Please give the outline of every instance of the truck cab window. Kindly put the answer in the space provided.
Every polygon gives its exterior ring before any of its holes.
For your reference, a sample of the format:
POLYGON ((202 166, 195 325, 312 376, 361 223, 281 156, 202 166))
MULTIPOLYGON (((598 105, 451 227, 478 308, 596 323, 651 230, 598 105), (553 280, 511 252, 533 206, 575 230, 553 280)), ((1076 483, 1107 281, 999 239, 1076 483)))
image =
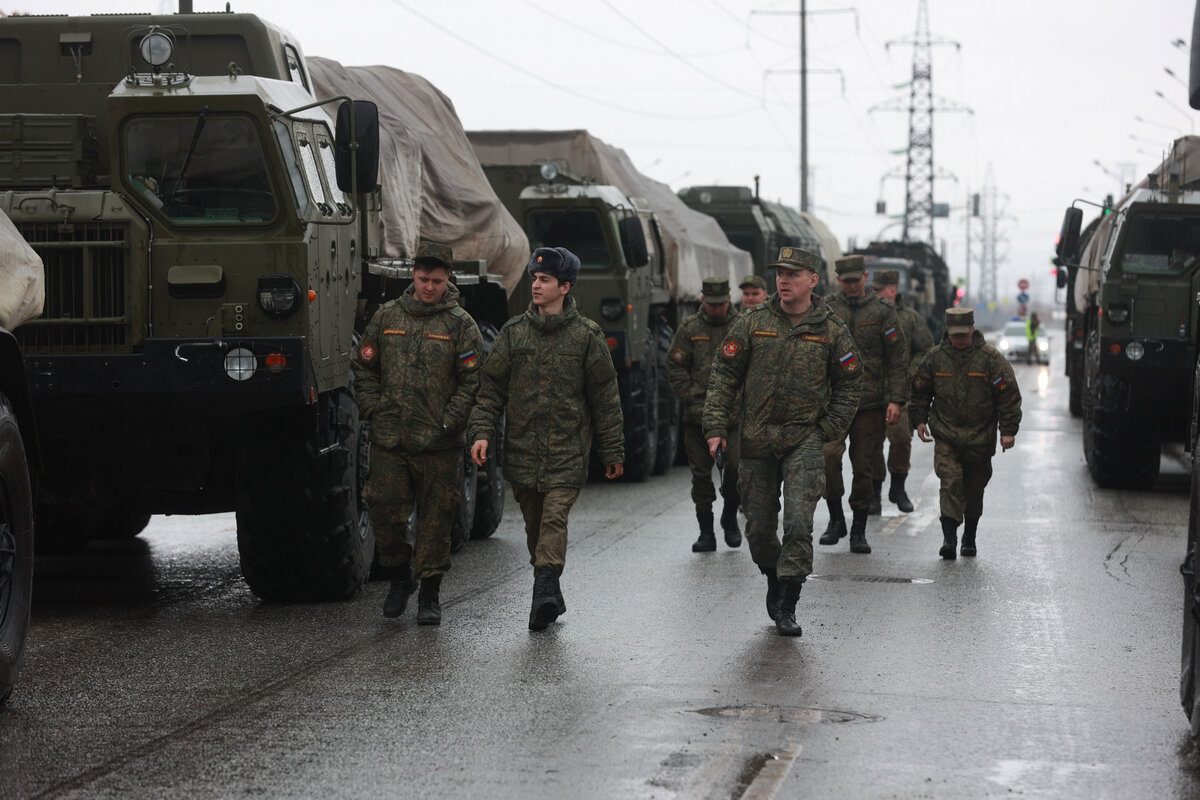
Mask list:
POLYGON ((295 193, 298 208, 303 215, 309 203, 309 198, 293 140, 291 128, 284 121, 277 120, 274 124, 274 128, 293 189, 295 193))
POLYGON ((306 133, 298 132, 296 138, 297 149, 300 155, 308 185, 312 195, 312 199, 320 210, 323 216, 328 214, 329 208, 315 150, 316 146, 311 136, 306 133))
POLYGON ((1190 217, 1166 213, 1148 213, 1137 215, 1132 219, 1121 257, 1121 267, 1124 272, 1146 274, 1178 274, 1196 265, 1200 260, 1200 217, 1190 217))
POLYGON ((580 258, 582 268, 608 268, 612 261, 599 214, 591 209, 572 210, 532 210, 528 216, 528 234, 532 247, 564 247, 580 258))
POLYGON ((279 211, 270 180, 263 145, 254 122, 248 117, 202 113, 133 118, 124 126, 122 142, 126 181, 135 194, 173 222, 186 225, 219 224, 257 224, 272 220, 279 211))
POLYGON ((347 216, 351 214, 350 207, 345 196, 337 184, 336 177, 336 167, 333 140, 325 126, 318 124, 314 124, 314 132, 320 161, 328 191, 328 195, 334 208, 342 215, 347 216))

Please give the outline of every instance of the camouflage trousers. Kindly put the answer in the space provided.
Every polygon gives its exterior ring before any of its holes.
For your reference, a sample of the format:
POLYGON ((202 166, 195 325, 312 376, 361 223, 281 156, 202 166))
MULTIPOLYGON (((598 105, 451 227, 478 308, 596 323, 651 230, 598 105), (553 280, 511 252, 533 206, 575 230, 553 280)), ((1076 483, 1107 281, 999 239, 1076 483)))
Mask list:
POLYGON ((842 460, 848 437, 852 476, 852 482, 849 505, 852 510, 866 512, 874 495, 873 480, 883 480, 886 476, 883 466, 882 451, 886 425, 884 408, 859 410, 852 421, 846 437, 839 441, 825 443, 824 448, 826 479, 826 497, 832 500, 840 500, 844 493, 844 483, 842 475, 842 460))
POLYGON ((934 449, 934 472, 940 480, 940 514, 961 523, 964 518, 978 518, 982 516, 984 491, 992 475, 991 458, 964 462, 962 451, 953 445, 937 440, 934 449))
POLYGON ((449 571, 451 558, 451 528, 460 497, 459 477, 462 454, 461 448, 421 454, 403 452, 398 449, 371 446, 370 467, 364 497, 378 548, 380 565, 386 567, 402 567, 411 564, 415 578, 435 577, 449 571), (408 520, 415 508, 417 512, 416 530, 413 544, 409 540, 408 520))
MULTIPOLYGON (((709 452, 709 446, 700 425, 695 423, 685 423, 683 431, 685 449, 692 476, 691 499, 698 508, 711 508, 717 497, 712 476, 715 461, 709 452)), ((738 480, 738 470, 740 447, 740 435, 736 428, 727 432, 727 445, 723 455, 724 470, 720 492, 726 504, 739 505, 738 480)))
MULTIPOLYGON (((901 406, 899 418, 896 423, 886 426, 885 437, 888 444, 888 453, 886 461, 886 473, 905 475, 910 471, 913 430, 910 426, 907 410, 907 406, 901 406)), ((874 474, 880 479, 885 475, 882 447, 875 462, 874 474)))
POLYGON ((815 432, 781 458, 742 458, 739 472, 739 490, 747 519, 746 534, 752 558, 761 570, 776 570, 779 579, 806 578, 812 572, 813 556, 812 534, 814 510, 821 497, 825 482, 825 468, 820 433, 815 432), (777 533, 781 483, 782 485, 783 533, 782 544, 777 533))
POLYGON ((521 509, 525 524, 530 562, 536 570, 542 568, 552 568, 560 576, 564 569, 567 544, 567 523, 570 510, 579 497, 580 488, 557 487, 541 493, 535 489, 512 484, 513 495, 521 509))

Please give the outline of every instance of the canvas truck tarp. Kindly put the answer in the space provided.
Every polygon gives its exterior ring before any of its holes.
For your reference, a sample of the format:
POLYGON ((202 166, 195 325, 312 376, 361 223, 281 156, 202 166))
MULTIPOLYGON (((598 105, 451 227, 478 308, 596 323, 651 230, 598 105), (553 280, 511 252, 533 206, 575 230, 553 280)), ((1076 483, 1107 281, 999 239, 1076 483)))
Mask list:
POLYGON ((702 279, 711 276, 727 277, 732 281, 753 271, 752 256, 731 244, 715 219, 686 206, 668 185, 651 179, 639 172, 624 151, 610 145, 582 130, 553 131, 511 130, 507 131, 470 131, 468 135, 481 165, 528 165, 547 160, 565 162, 570 172, 586 177, 596 184, 613 186, 628 196, 645 198, 656 214, 662 234, 668 282, 672 297, 687 301, 699 301, 702 279))
POLYGON ((11 330, 39 316, 43 311, 45 280, 43 262, 21 235, 6 214, 0 212, 0 328, 11 330))
POLYGON ((328 59, 310 56, 307 60, 317 98, 341 95, 377 103, 380 121, 380 157, 379 180, 382 196, 382 256, 412 258, 420 238, 451 245, 456 259, 485 259, 489 273, 500 277, 509 293, 521 277, 530 253, 526 235, 496 196, 477 160, 450 99, 422 77, 386 66, 347 67, 328 59))

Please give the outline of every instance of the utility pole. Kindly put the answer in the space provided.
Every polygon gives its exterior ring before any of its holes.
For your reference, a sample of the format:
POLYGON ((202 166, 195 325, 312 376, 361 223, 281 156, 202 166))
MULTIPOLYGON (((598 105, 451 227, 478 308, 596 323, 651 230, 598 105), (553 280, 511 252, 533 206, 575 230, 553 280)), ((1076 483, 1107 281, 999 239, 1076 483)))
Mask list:
POLYGON ((992 164, 988 163, 984 184, 981 194, 982 240, 980 264, 980 275, 978 301, 980 305, 999 301, 998 276, 999 266, 1006 261, 1007 253, 1001 253, 1001 246, 1007 242, 999 228, 1001 220, 1012 218, 1001 206, 1002 197, 996 188, 992 164))
POLYGON ((800 151, 800 210, 808 213, 808 166, 807 143, 807 68, 806 25, 807 15, 806 0, 800 0, 799 15, 799 37, 800 45, 799 52, 800 74, 800 129, 799 133, 800 151))

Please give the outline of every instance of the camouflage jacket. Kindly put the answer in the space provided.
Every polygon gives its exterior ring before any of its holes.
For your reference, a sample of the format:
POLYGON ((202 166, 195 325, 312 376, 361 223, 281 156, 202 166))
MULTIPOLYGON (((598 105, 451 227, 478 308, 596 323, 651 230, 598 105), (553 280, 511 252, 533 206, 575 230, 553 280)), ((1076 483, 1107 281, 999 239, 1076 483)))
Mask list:
POLYGON ((462 438, 477 389, 483 353, 483 340, 474 319, 458 305, 459 290, 450 283, 443 301, 428 305, 416 299, 411 285, 399 299, 384 304, 368 323, 352 363, 356 397, 362 417, 371 421, 371 442, 377 445, 415 453, 440 451, 462 446, 462 438))
POLYGON ((853 338, 862 364, 863 382, 859 406, 860 410, 881 408, 892 402, 903 404, 908 400, 907 347, 894 306, 869 291, 862 297, 848 298, 844 292, 838 292, 826 301, 831 312, 845 322, 853 338))
POLYGON ((913 428, 925 422, 934 438, 966 450, 968 459, 985 459, 995 453, 997 429, 1001 435, 1016 435, 1021 419, 1021 397, 1011 364, 993 347, 986 344, 981 333, 976 331, 970 346, 963 350, 955 349, 946 337, 926 355, 912 381, 912 398, 909 408, 909 418, 913 428))
POLYGON ((604 464, 624 463, 623 421, 616 373, 600 326, 578 312, 574 299, 568 295, 562 314, 542 316, 532 304, 526 312, 509 320, 503 327, 481 373, 478 403, 472 412, 468 429, 470 441, 494 438, 501 415, 506 412, 504 463, 505 475, 512 483, 542 491, 558 487, 582 487, 586 480, 589 455, 595 430, 599 457, 604 464))
POLYGON ((933 336, 923 317, 913 309, 905 307, 897 307, 896 310, 907 345, 908 359, 908 380, 915 376, 920 363, 924 356, 933 346, 933 336))
MULTIPOLYGON (((671 387, 682 403, 684 423, 701 424, 713 360, 738 314, 732 310, 718 323, 702 309, 696 313, 686 318, 675 333, 667 360, 666 371, 671 387)), ((730 423, 735 426, 742 413, 739 406, 732 413, 730 423)))
POLYGON ((819 296, 813 296, 813 307, 807 318, 793 328, 774 293, 767 302, 736 318, 713 366, 703 418, 705 437, 727 436, 738 396, 743 393, 742 458, 782 457, 818 427, 825 442, 842 438, 856 413, 864 372, 847 326, 830 313, 819 296))

